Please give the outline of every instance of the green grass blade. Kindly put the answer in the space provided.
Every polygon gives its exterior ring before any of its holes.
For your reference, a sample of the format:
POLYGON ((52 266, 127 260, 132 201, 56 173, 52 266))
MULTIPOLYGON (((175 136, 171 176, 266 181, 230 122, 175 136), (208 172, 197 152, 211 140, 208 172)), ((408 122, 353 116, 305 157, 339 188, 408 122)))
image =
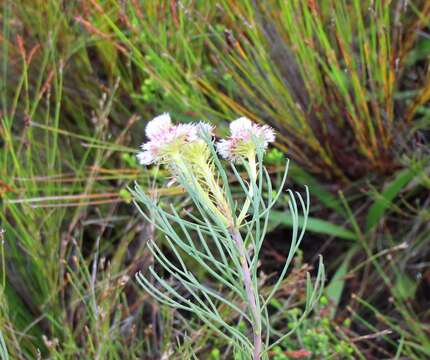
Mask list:
MULTIPOLYGON (((353 232, 342 227, 321 219, 309 217, 307 221, 307 230, 315 233, 329 235, 342 239, 347 240, 356 240, 357 238, 353 232)), ((292 228, 293 223, 291 218, 284 212, 280 211, 272 211, 270 215, 270 221, 275 224, 281 224, 292 228)), ((299 216, 299 226, 302 227, 304 220, 302 216, 299 216)))
POLYGON ((335 315, 336 311, 341 299, 345 284, 345 275, 347 274, 350 262, 351 259, 356 250, 356 247, 353 247, 349 252, 335 273, 333 277, 327 287, 325 291, 327 296, 330 300, 332 307, 329 309, 331 310, 330 317, 333 319, 335 315))
POLYGON ((402 190, 416 175, 416 168, 412 167, 398 172, 396 177, 382 192, 377 198, 369 210, 366 219, 366 232, 369 232, 373 227, 377 225, 385 213, 387 209, 391 206, 392 202, 395 198, 402 190))

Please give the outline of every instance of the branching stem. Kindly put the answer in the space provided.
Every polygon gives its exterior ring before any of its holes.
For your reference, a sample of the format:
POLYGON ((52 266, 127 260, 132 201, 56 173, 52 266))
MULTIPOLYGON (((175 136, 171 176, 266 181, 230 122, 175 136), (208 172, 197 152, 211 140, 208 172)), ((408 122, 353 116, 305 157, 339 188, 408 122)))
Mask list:
POLYGON ((261 315, 259 309, 257 309, 257 300, 256 302, 257 291, 254 291, 252 284, 251 274, 249 266, 247 259, 244 243, 239 231, 236 229, 231 229, 230 232, 233 239, 238 249, 240 257, 240 261, 242 269, 243 274, 243 278, 249 310, 251 314, 251 318, 253 319, 253 324, 252 324, 254 348, 253 351, 253 360, 260 360, 260 355, 262 350, 261 319, 261 315))

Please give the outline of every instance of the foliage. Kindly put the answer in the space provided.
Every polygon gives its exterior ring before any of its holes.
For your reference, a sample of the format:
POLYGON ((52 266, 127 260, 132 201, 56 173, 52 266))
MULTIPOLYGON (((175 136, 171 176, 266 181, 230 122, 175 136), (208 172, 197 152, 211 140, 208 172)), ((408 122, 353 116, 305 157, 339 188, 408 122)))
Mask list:
MULTIPOLYGON (((429 75, 419 74, 412 93, 400 99, 395 95, 409 82, 408 75, 420 29, 426 26, 430 10, 428 2, 408 3, 404 6, 401 0, 388 5, 385 1, 337 1, 333 0, 311 1, 271 1, 257 4, 249 0, 237 2, 223 2, 202 7, 200 2, 171 3, 170 8, 165 4, 131 3, 120 12, 114 6, 100 4, 88 18, 88 22, 98 24, 92 19, 101 18, 101 24, 90 32, 95 36, 103 30, 127 49, 129 58, 148 78, 144 83, 162 89, 156 102, 161 108, 175 109, 180 114, 188 112, 206 118, 210 116, 216 121, 238 115, 245 115, 256 122, 272 124, 279 132, 279 146, 308 169, 327 178, 355 179, 375 170, 380 173, 391 173, 399 167, 396 148, 403 141, 397 129, 414 132, 411 121, 429 98, 429 75), (157 10, 164 16, 162 23, 153 15, 157 10)), ((142 96, 148 98, 147 89, 142 96)))
MULTIPOLYGON (((175 255, 171 261, 157 243, 151 240, 149 247, 160 269, 150 268, 151 277, 140 273, 136 276, 140 285, 160 302, 179 310, 189 311, 224 338, 234 349, 235 356, 241 359, 266 359, 270 350, 289 335, 294 328, 272 343, 271 325, 267 308, 284 278, 303 237, 309 206, 299 193, 288 192, 290 196, 289 206, 293 227, 290 249, 283 269, 267 298, 260 294, 259 285, 261 281, 258 276, 259 258, 266 232, 271 210, 282 191, 286 179, 287 169, 280 187, 273 199, 270 176, 262 163, 264 150, 256 139, 237 146, 238 162, 246 169, 247 180, 242 178, 233 164, 233 170, 244 194, 244 203, 240 205, 233 201, 232 192, 227 181, 227 174, 218 158, 208 133, 202 135, 205 140, 192 140, 187 144, 178 139, 163 147, 163 153, 169 153, 168 158, 162 156, 162 161, 171 169, 172 175, 187 191, 198 211, 198 216, 190 215, 189 220, 173 209, 169 213, 137 185, 132 193, 138 203, 142 203, 147 211, 140 210, 147 221, 154 224, 164 234, 169 252, 175 255), (224 305, 224 312, 236 314, 228 317, 244 319, 251 324, 253 343, 233 324, 229 324, 218 310, 218 303, 224 305), (199 279, 186 263, 185 254, 189 256, 194 264, 193 268, 202 267, 213 281, 199 279), (297 197, 304 213, 303 231, 299 231, 297 197), (265 200, 262 193, 268 189, 269 198, 265 200), (241 302, 246 304, 247 312, 242 311, 241 302), (232 294, 223 294, 223 288, 232 294), (245 234, 242 238, 241 228, 245 234)), ((305 309, 300 317, 302 321, 318 300, 324 281, 324 270, 321 264, 313 287, 308 274, 306 286, 307 290, 305 309)), ((152 132, 156 122, 163 122, 163 133, 170 130, 165 129, 166 115, 161 115, 147 124, 147 135, 152 132)), ((239 119, 231 124, 237 124, 243 120, 239 119)), ((155 139, 161 142, 161 135, 155 139)))
MULTIPOLYGON (((135 291, 133 282, 121 283, 140 269, 144 272, 153 260, 143 245, 157 234, 129 206, 132 197, 126 188, 136 180, 148 191, 153 186, 180 210, 192 204, 180 186, 164 187, 168 176, 163 169, 140 170, 134 152, 142 137, 143 121, 168 110, 181 120, 203 118, 217 124, 241 115, 277 128, 279 142, 264 160, 273 183, 281 185, 285 154, 292 159, 288 187, 309 185, 313 197, 307 233, 302 242, 304 267, 315 265, 315 255, 323 252, 328 276, 327 291, 330 325, 343 327, 345 317, 351 321, 347 338, 331 328, 329 349, 344 340, 366 358, 424 359, 429 357, 428 326, 429 199, 428 131, 429 127, 429 2, 396 0, 240 1, 228 1, 4 0, 0 5, 0 207, 1 229, 5 229, 1 252, 0 330, 9 358, 73 358, 81 356, 116 358, 162 357, 175 358, 224 354, 225 344, 212 330, 195 319, 153 304, 152 300, 135 291), (107 333, 113 341, 103 341, 107 333)), ((262 270, 269 278, 283 268, 292 226, 284 215, 289 196, 281 196, 269 220, 269 232, 261 252, 262 270)), ((283 284, 276 299, 289 305, 284 313, 273 309, 273 316, 284 316, 293 305, 285 294, 301 294, 303 283, 294 277, 292 271, 283 284)), ((282 348, 304 350, 301 332, 282 348)), ((316 311, 303 326, 320 328, 316 311)), ((232 192, 240 191, 240 185, 230 175, 232 192)), ((287 323, 280 321, 279 330, 287 330, 287 323)))

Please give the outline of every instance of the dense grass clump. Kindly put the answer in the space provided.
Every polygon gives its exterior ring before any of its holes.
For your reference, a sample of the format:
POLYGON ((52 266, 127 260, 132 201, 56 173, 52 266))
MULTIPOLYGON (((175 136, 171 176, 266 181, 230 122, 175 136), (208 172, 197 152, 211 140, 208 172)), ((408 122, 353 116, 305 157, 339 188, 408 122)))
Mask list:
POLYGON ((281 135, 279 146, 308 169, 326 178, 357 179, 373 171, 385 174, 391 173, 400 167, 398 157, 405 140, 401 133, 413 136, 417 129, 411 129, 411 121, 428 100, 428 78, 424 72, 414 72, 414 89, 405 94, 405 88, 411 85, 411 70, 423 58, 415 46, 421 39, 420 30, 425 28, 430 9, 427 3, 405 5, 401 2, 389 4, 383 1, 341 1, 326 0, 318 2, 296 1, 281 2, 271 1, 255 5, 252 1, 226 2, 201 9, 190 4, 179 4, 175 7, 139 5, 124 6, 120 15, 109 6, 96 9, 88 18, 88 31, 94 36, 103 31, 127 49, 130 59, 147 78, 141 90, 143 99, 157 99, 161 106, 174 107, 180 112, 190 111, 202 116, 211 115, 215 121, 240 114, 263 123, 270 123, 278 129, 281 135), (158 16, 150 16, 158 10, 163 16, 161 23, 158 16), (102 18, 99 26, 94 18, 102 18))
MULTIPOLYGON (((424 359, 430 357, 428 300, 430 248, 429 195, 430 5, 429 1, 377 0, 206 1, 4 0, 0 6, 0 207, 0 357, 16 359, 133 358, 220 358, 232 348, 209 327, 187 313, 167 309, 144 294, 131 279, 137 271, 145 272, 154 261, 146 246, 148 240, 166 241, 152 225, 142 220, 132 206, 128 188, 135 180, 147 191, 159 194, 179 212, 192 210, 190 200, 179 185, 167 186, 170 179, 164 167, 141 168, 135 158, 146 121, 167 110, 181 122, 201 119, 219 125, 216 136, 225 135, 223 125, 241 115, 277 130, 276 149, 271 149, 264 162, 274 184, 281 184, 285 153, 293 162, 288 186, 301 190, 308 184, 313 201, 301 250, 269 309, 276 337, 295 327, 299 330, 268 354, 275 359, 307 358, 424 359), (305 302, 307 272, 314 274, 320 252, 329 273, 324 296, 307 321, 299 323, 297 317, 305 302)), ((271 213, 258 271, 266 276, 261 292, 267 294, 288 253, 292 220, 286 211, 290 198, 285 194, 271 213)), ((228 173, 233 195, 239 197, 240 184, 228 173)), ((230 318, 239 331, 246 331, 247 323, 230 318)), ((221 302, 217 309, 228 316, 221 302)))

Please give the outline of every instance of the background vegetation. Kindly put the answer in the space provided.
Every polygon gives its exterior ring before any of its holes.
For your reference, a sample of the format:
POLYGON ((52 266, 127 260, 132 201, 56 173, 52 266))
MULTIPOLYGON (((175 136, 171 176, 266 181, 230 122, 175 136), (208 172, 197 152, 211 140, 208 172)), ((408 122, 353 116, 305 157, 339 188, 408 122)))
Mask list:
MULTIPOLYGON (((313 206, 302 251, 271 309, 279 333, 293 326, 303 300, 305 272, 312 269, 321 252, 329 275, 324 298, 309 320, 300 326, 300 331, 270 354, 276 359, 426 359, 430 357, 429 293, 430 289, 429 135, 430 117, 430 3, 426 1, 347 0, 233 1, 4 0, 1 5, 0 158, 1 233, 0 302, 0 355, 14 359, 50 358, 55 359, 92 358, 96 359, 175 358, 229 358, 229 348, 208 329, 186 315, 160 307, 138 289, 132 275, 152 263, 144 242, 158 234, 136 214, 126 187, 135 180, 149 188, 167 183, 163 170, 138 167, 134 155, 143 139, 145 121, 166 110, 181 122, 202 119, 217 124, 220 136, 227 121, 243 115, 257 122, 270 124, 279 132, 278 142, 266 159, 275 181, 280 177, 284 154, 293 161, 289 182, 298 190, 309 184, 313 206)), ((285 198, 271 219, 271 234, 266 240, 261 271, 269 277, 281 268, 287 251, 290 225, 285 198)), ((189 205, 180 188, 162 187, 161 193, 180 209, 189 205)))

